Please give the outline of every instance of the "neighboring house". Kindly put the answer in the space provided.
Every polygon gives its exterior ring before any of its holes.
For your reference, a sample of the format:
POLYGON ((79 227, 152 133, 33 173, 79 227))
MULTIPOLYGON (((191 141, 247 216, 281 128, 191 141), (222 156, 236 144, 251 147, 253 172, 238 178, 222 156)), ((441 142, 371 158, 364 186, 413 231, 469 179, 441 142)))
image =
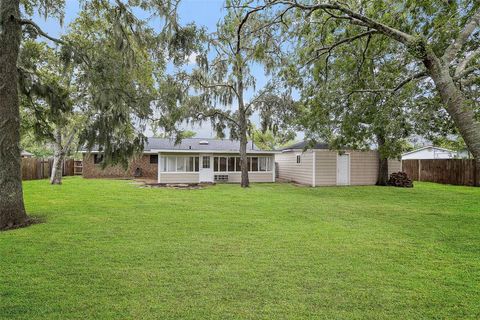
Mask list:
POLYGON ((457 153, 458 152, 447 149, 438 147, 431 146, 427 146, 402 154, 402 160, 430 159, 451 159, 459 157, 457 153))
POLYGON ((458 158, 465 159, 473 159, 473 155, 471 153, 468 149, 462 149, 457 152, 458 158))
POLYGON ((32 158, 33 156, 33 154, 24 150, 22 150, 21 153, 21 158, 32 158))
MULTIPOLYGON (((193 138, 183 139, 180 144, 175 145, 174 140, 159 138, 149 138, 142 154, 131 161, 129 167, 126 171, 120 166, 110 166, 103 169, 101 165, 102 159, 101 153, 97 150, 83 152, 83 177, 88 178, 126 178, 141 177, 156 180, 160 183, 188 183, 211 182, 223 182, 240 183, 241 178, 239 150, 240 142, 226 139, 209 139, 193 138)), ((250 182, 275 182, 275 174, 274 151, 266 151, 260 150, 250 141, 247 146, 247 150, 250 182)))
MULTIPOLYGON (((353 185, 373 185, 377 183, 379 160, 378 151, 362 151, 350 150, 338 151, 330 150, 328 145, 320 143, 309 149, 305 150, 307 142, 301 142, 280 150, 282 152, 275 155, 275 159, 279 178, 285 181, 291 181, 312 186, 353 185)), ((397 160, 389 160, 389 173, 401 171, 401 161, 397 160)))

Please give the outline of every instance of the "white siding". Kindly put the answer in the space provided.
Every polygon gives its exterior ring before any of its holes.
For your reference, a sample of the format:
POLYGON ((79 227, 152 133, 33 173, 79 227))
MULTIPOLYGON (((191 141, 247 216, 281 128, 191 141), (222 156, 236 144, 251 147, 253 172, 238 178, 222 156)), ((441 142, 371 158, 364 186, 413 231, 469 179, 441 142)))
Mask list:
POLYGON ((388 171, 389 175, 395 172, 399 172, 402 171, 402 165, 401 160, 391 159, 389 159, 388 162, 388 171))
POLYGON ((337 152, 328 150, 316 150, 316 156, 315 160, 316 166, 316 186, 329 186, 336 185, 337 156, 337 152))
POLYGON ((425 147, 427 148, 422 148, 405 154, 402 156, 402 160, 421 159, 449 159, 454 158, 458 155, 457 154, 456 152, 434 147, 425 147))
POLYGON ((313 151, 307 151, 303 153, 300 151, 297 152, 291 151, 280 153, 275 155, 275 161, 278 167, 279 177, 280 179, 309 185, 313 184, 313 151), (300 155, 301 162, 297 164, 297 155, 300 155))
POLYGON ((196 172, 182 172, 178 173, 174 172, 161 172, 159 176, 160 176, 160 183, 198 183, 199 181, 199 174, 196 172))
MULTIPOLYGON (((260 182, 273 182, 273 176, 272 172, 249 172, 249 181, 253 183, 260 182)), ((239 172, 232 173, 230 172, 231 173, 226 173, 228 176, 228 182, 231 183, 240 183, 241 181, 241 173, 239 172)), ((223 173, 218 173, 221 174, 223 173)))
POLYGON ((378 175, 379 165, 378 151, 347 151, 350 153, 351 165, 351 185, 372 185, 376 184, 378 175))

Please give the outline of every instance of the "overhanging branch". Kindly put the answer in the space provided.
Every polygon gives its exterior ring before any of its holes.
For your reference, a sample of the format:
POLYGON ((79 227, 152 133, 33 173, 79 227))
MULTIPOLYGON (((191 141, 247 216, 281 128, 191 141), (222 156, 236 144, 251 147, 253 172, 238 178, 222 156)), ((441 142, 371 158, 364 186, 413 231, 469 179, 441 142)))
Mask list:
POLYGON ((68 45, 66 42, 60 39, 53 37, 49 35, 40 28, 34 21, 26 19, 18 19, 18 22, 22 25, 29 25, 33 27, 40 36, 42 36, 51 41, 62 45, 68 45))
POLYGON ((466 42, 470 36, 480 24, 480 8, 475 12, 470 19, 465 25, 463 29, 458 36, 454 41, 446 50, 442 59, 445 64, 449 64, 455 57, 459 51, 463 46, 466 42))

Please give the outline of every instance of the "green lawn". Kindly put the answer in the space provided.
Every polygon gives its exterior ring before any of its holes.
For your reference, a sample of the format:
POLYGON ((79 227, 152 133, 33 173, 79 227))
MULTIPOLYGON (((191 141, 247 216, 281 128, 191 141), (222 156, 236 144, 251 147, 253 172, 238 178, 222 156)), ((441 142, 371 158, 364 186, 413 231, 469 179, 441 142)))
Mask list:
POLYGON ((69 179, 60 187, 49 186, 45 180, 24 183, 27 208, 31 215, 44 218, 45 222, 26 228, 0 233, 0 318, 11 319, 173 319, 279 319, 294 318, 357 319, 480 318, 480 188, 458 187, 418 182, 413 190, 384 187, 305 188, 284 184, 253 185, 249 190, 241 190, 238 185, 219 185, 200 190, 149 189, 136 187, 128 181, 69 179))

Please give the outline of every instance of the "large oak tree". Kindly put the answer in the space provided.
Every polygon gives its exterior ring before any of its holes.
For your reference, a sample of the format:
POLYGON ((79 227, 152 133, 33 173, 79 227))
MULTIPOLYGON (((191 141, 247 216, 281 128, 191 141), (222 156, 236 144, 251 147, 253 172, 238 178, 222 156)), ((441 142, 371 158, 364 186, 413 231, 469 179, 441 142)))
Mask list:
MULTIPOLYGON (((140 84, 128 76, 140 74, 144 65, 137 60, 138 55, 147 55, 155 66, 153 77, 157 84, 161 82, 168 57, 178 55, 185 56, 188 52, 188 41, 178 42, 175 36, 180 29, 176 22, 176 9, 179 1, 132 0, 126 1, 113 1, 102 0, 80 1, 84 20, 90 20, 81 26, 87 36, 83 37, 79 34, 75 37, 58 39, 46 34, 31 18, 35 13, 63 20, 64 1, 28 0, 0 0, 0 230, 29 224, 23 201, 20 160, 20 125, 19 98, 20 92, 29 97, 43 99, 52 109, 47 112, 66 111, 68 104, 64 103, 66 99, 55 84, 43 82, 41 77, 18 63, 20 50, 26 34, 31 34, 33 39, 48 40, 61 48, 63 60, 79 66, 75 78, 79 85, 85 86, 91 117, 90 125, 81 132, 80 139, 90 148, 96 144, 103 150, 105 163, 127 163, 128 157, 142 150, 145 138, 137 125, 148 120, 152 112, 151 107, 155 97, 140 99, 133 94, 140 84), (136 10, 148 12, 159 19, 161 34, 152 33, 151 27, 132 13, 136 10)), ((45 113, 40 110, 34 114, 41 120, 45 119, 45 113)))
POLYGON ((478 119, 478 92, 480 53, 479 43, 480 5, 478 1, 465 0, 447 1, 393 1, 389 0, 359 1, 305 1, 273 0, 259 2, 257 6, 249 6, 251 11, 267 10, 269 16, 274 16, 269 25, 275 28, 281 33, 287 33, 296 39, 303 39, 303 45, 310 49, 311 60, 330 58, 330 53, 340 46, 348 45, 366 37, 382 37, 399 44, 405 49, 406 54, 414 59, 414 66, 398 80, 398 85, 387 87, 363 88, 372 91, 392 91, 403 83, 420 79, 433 82, 441 102, 458 129, 466 144, 476 159, 477 172, 480 172, 480 123, 478 119), (320 32, 323 36, 317 37, 320 32))

